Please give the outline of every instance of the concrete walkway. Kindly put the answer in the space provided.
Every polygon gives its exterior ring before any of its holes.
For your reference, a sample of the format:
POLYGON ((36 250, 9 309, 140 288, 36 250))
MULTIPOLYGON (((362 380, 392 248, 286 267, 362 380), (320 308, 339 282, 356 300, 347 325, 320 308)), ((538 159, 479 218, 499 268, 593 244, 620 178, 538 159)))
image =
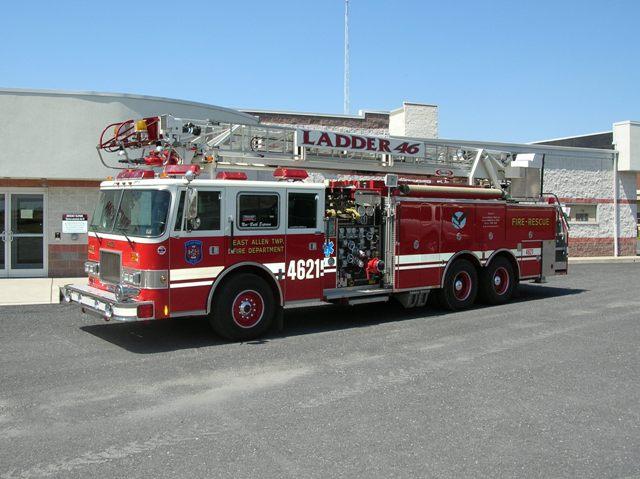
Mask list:
POLYGON ((66 284, 73 283, 86 283, 86 278, 16 278, 0 279, 0 306, 9 305, 44 304, 55 304, 59 303, 59 287, 66 284))
MULTIPOLYGON (((13 305, 42 304, 55 304, 59 303, 59 287, 66 284, 75 283, 86 284, 86 277, 80 278, 10 278, 0 279, 0 306, 13 305)), ((577 257, 568 259, 570 264, 617 263, 640 263, 640 256, 635 256, 615 257, 609 256, 607 257, 577 257)))

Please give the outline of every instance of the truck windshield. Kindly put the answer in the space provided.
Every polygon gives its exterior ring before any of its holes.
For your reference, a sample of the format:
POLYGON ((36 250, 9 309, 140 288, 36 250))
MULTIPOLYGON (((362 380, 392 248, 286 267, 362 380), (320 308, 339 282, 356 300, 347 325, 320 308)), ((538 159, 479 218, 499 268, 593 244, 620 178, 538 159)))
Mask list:
POLYGON ((91 231, 109 233, 123 233, 128 236, 147 237, 154 237, 162 235, 166 228, 167 217, 171 199, 171 194, 165 190, 102 190, 91 223, 91 231))

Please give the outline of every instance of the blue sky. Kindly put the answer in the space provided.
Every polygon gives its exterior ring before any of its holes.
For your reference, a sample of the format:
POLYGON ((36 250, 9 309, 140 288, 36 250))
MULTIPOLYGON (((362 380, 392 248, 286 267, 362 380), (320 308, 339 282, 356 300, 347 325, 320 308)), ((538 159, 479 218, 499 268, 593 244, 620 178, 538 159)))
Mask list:
MULTIPOLYGON (((640 0, 622 0, 398 1, 351 0, 351 109, 387 110, 399 107, 403 99, 440 105, 440 137, 508 141, 529 141, 611 129, 613 121, 640 119, 640 63, 638 59, 640 0)), ((4 2, 0 19, 0 87, 126 92, 180 98, 231 107, 341 113, 343 102, 343 0, 203 1, 199 2, 163 1, 121 2, 112 0, 100 2, 4 2)))

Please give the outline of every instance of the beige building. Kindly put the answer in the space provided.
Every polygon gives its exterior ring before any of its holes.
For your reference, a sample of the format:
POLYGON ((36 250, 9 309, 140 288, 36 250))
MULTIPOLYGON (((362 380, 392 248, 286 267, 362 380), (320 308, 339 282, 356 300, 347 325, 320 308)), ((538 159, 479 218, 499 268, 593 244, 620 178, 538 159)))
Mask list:
MULTIPOLYGON (((0 142, 2 149, 0 160, 0 277, 69 276, 82 275, 87 246, 86 219, 90 219, 99 183, 114 172, 100 164, 96 151, 100 133, 109 123, 168 113, 179 117, 241 123, 268 123, 365 134, 438 138, 438 107, 433 105, 405 101, 400 108, 390 111, 362 111, 357 115, 347 115, 249 110, 241 111, 188 101, 128 94, 0 89, 0 142)), ((529 152, 533 149, 546 155, 545 184, 572 207, 572 254, 588 255, 611 254, 635 254, 635 234, 637 207, 635 183, 636 173, 640 166, 640 124, 625 121, 623 126, 612 131, 618 133, 615 151, 611 143, 594 148, 473 142, 460 141, 461 145, 529 152)))
MULTIPOLYGON (((115 172, 101 165, 96 150, 100 133, 108 124, 118 121, 168 113, 178 117, 213 120, 223 122, 258 123, 257 115, 221 107, 182 100, 125 94, 8 89, 0 89, 0 141, 3 151, 0 161, 0 277, 33 277, 42 276, 59 277, 83 275, 83 265, 86 258, 87 238, 84 218, 90 219, 99 183, 115 172)), ((325 124, 330 128, 384 134, 389 131, 390 114, 386 112, 363 112, 359 115, 329 115, 287 114, 289 120, 316 126, 325 124)), ((422 134, 437 135, 437 107, 414 104, 413 108, 430 118, 429 129, 422 134)), ((414 130, 419 122, 409 114, 414 130)), ((283 114, 274 114, 280 122, 285 122, 283 114)), ((259 112, 265 121, 269 118, 267 112, 259 112)), ((396 114, 403 114, 408 106, 403 106, 396 114)))
POLYGON ((100 164, 96 151, 100 132, 109 124, 115 121, 167 113, 189 118, 210 118, 222 121, 258 122, 254 117, 234 110, 192 102, 136 95, 83 92, 76 93, 53 91, 0 89, 0 142, 2 149, 0 160, 0 277, 47 276, 58 277, 82 275, 87 245, 87 236, 78 225, 62 219, 82 219, 70 215, 91 215, 99 183, 114 172, 100 164))

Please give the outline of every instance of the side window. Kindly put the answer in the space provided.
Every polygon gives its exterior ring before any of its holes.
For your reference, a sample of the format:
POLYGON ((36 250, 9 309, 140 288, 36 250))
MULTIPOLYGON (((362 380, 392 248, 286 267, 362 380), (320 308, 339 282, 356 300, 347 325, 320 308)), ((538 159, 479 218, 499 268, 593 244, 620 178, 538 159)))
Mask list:
POLYGON ((238 195, 238 227, 241 229, 278 229, 279 196, 275 194, 242 193, 238 195))
POLYGON ((179 201, 176 222, 174 226, 174 230, 177 231, 181 231, 182 222, 184 207, 185 197, 185 193, 183 190, 180 195, 180 199, 179 201))
POLYGON ((199 191, 198 196, 198 217, 200 218, 201 222, 199 229, 204 231, 213 230, 220 230, 220 192, 216 191, 199 191))
POLYGON ((308 229, 317 227, 317 209, 318 195, 315 193, 306 193, 290 192, 288 195, 288 220, 287 227, 291 229, 308 229))
MULTIPOLYGON (((207 231, 220 229, 220 192, 216 191, 198 191, 198 216, 201 222, 200 226, 197 230, 207 231)), ((181 230, 185 198, 185 191, 181 192, 174 230, 179 231, 181 230)))

